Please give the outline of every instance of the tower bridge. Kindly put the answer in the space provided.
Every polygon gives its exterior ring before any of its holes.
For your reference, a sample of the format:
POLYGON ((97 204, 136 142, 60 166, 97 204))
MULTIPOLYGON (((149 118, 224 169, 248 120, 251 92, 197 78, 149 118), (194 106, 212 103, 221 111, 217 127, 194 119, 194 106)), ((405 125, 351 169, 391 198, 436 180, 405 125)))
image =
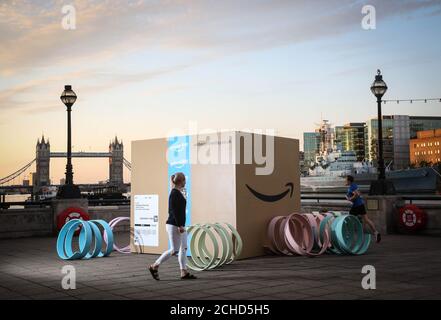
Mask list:
MULTIPOLYGON (((34 159, 18 170, 11 174, 5 177, 0 179, 0 190, 4 193, 7 191, 25 189, 27 190, 32 188, 33 192, 37 192, 43 187, 51 185, 50 176, 50 158, 67 158, 67 152, 56 152, 51 151, 51 146, 49 141, 43 135, 41 139, 39 138, 36 145, 36 155, 34 159), (33 186, 23 186, 15 184, 15 179, 23 175, 29 171, 35 161, 35 171, 32 178, 33 186), (12 185, 6 185, 12 181, 12 185)), ((124 184, 123 173, 124 166, 131 171, 131 163, 124 158, 124 146, 122 140, 120 142, 116 136, 109 144, 108 151, 102 152, 72 152, 72 158, 109 158, 109 176, 106 185, 110 185, 124 190, 128 186, 124 184)), ((91 184, 86 186, 104 186, 101 184, 91 184)))

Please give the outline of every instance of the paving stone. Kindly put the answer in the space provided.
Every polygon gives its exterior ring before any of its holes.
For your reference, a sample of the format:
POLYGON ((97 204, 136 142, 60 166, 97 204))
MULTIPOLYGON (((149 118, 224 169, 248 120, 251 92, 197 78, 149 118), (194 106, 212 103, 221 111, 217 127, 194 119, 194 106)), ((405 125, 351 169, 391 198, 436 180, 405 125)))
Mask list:
POLYGON ((308 289, 304 289, 299 291, 300 293, 308 295, 312 297, 320 296, 324 295, 331 294, 334 292, 331 290, 320 288, 310 288, 308 289))
POLYGON ((49 300, 61 298, 73 298, 66 292, 55 291, 51 292, 42 294, 32 294, 31 297, 34 300, 49 300))
POLYGON ((289 292, 285 292, 281 293, 277 293, 272 295, 272 297, 277 299, 284 300, 297 300, 312 299, 314 298, 309 295, 301 293, 289 292))
MULTIPOLYGON (((149 254, 142 255, 113 253, 110 257, 87 260, 65 261, 58 258, 55 249, 56 238, 36 238, 5 240, 0 240, 0 299, 161 299, 250 299, 254 300, 293 299, 441 299, 441 250, 439 246, 439 238, 429 237, 412 237, 401 235, 385 235, 381 245, 373 245, 367 255, 361 256, 348 256, 324 255, 317 258, 268 256, 242 260, 215 270, 203 272, 195 272, 200 279, 193 281, 180 281, 177 259, 171 260, 162 266, 160 271, 161 281, 154 281, 147 270, 147 266, 155 261, 158 256, 149 254), (372 265, 377 269, 376 290, 364 290, 360 284, 365 275, 360 272, 364 265, 372 265), (61 271, 65 265, 75 266, 77 279, 76 290, 62 290, 61 283, 64 276, 61 271)), ((119 235, 123 244, 127 242, 128 235, 123 233, 119 235)))
POLYGON ((332 294, 323 295, 315 297, 314 298, 314 299, 323 300, 350 300, 359 299, 361 298, 357 295, 349 293, 334 293, 332 294))

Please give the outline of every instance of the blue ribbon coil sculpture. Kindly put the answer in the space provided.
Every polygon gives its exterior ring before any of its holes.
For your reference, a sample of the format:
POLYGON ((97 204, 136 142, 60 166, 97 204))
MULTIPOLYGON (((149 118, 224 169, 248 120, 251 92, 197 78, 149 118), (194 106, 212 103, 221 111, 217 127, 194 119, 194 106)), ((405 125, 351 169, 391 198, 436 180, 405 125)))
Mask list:
POLYGON ((58 256, 62 259, 66 260, 89 259, 97 257, 104 257, 110 255, 113 250, 113 233, 108 223, 102 220, 94 220, 84 221, 77 218, 66 223, 61 230, 58 236, 56 245, 58 256), (75 232, 79 227, 81 230, 78 239, 78 250, 73 250, 72 246, 75 232), (107 240, 105 243, 103 240, 103 235, 100 229, 101 226, 106 236, 107 240), (105 251, 103 249, 103 244, 106 243, 105 251))

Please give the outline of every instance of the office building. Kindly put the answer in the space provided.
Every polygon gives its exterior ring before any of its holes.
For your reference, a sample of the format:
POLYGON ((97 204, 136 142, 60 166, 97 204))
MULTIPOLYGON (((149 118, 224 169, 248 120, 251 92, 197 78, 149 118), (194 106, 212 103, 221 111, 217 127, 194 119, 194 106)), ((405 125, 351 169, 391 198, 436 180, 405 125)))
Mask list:
POLYGON ((343 148, 343 141, 345 138, 345 133, 344 126, 336 126, 334 130, 334 149, 338 151, 344 151, 343 148))
MULTIPOLYGON (((441 117, 418 116, 396 115, 387 115, 383 117, 383 152, 386 166, 396 170, 408 168, 410 164, 410 157, 409 140, 417 137, 417 131, 433 130, 437 128, 441 128, 441 117)), ((378 120, 375 118, 370 120, 366 123, 365 132, 365 152, 367 160, 372 161, 376 164, 377 160, 377 152, 378 120)))
MULTIPOLYGON (((398 170, 408 168, 410 163, 409 158, 409 151, 408 142, 410 138, 409 116, 393 115, 391 116, 387 115, 383 117, 383 155, 386 167, 392 169, 398 170)), ((365 128, 365 152, 367 160, 371 161, 377 166, 378 148, 378 143, 377 139, 378 135, 378 122, 377 117, 368 121, 365 128)))
POLYGON ((420 131, 435 130, 441 128, 441 117, 419 116, 411 116, 410 118, 409 116, 410 124, 409 122, 410 128, 410 138, 413 139, 417 138, 417 133, 420 131))
POLYGON ((417 138, 411 139, 409 144, 410 148, 410 163, 416 166, 431 165, 441 163, 441 129, 437 129, 435 130, 431 130, 421 131, 417 132, 417 138))
POLYGON ((353 151, 356 155, 358 161, 365 161, 365 123, 348 123, 343 126, 339 126, 335 127, 335 134, 334 145, 336 150, 341 151, 353 151))
MULTIPOLYGON (((325 156, 333 151, 350 151, 355 152, 358 161, 371 161, 377 167, 378 147, 378 122, 376 118, 372 118, 365 123, 350 123, 333 128, 327 120, 322 121, 319 128, 312 132, 308 132, 304 133, 304 151, 305 165, 309 165, 315 162, 316 158, 320 155, 325 156)), ((383 155, 386 167, 393 170, 408 169, 411 163, 410 156, 409 140, 417 138, 417 133, 420 131, 433 130, 441 128, 441 117, 423 116, 393 115, 385 115, 383 118, 383 155)))
POLYGON ((320 146, 320 134, 315 132, 306 132, 303 134, 304 142, 303 140, 304 148, 304 164, 305 166, 309 166, 313 164, 315 162, 316 156, 319 152, 320 146))
POLYGON ((305 155, 303 151, 301 151, 299 152, 299 156, 300 172, 301 176, 304 176, 308 174, 309 167, 310 166, 305 164, 305 160, 304 155, 305 155))

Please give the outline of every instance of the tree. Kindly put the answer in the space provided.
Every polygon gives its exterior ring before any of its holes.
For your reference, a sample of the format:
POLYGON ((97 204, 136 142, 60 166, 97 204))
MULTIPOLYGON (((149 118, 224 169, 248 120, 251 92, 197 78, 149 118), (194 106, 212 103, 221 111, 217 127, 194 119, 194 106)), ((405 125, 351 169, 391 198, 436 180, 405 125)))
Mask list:
POLYGON ((419 167, 430 167, 432 166, 432 162, 429 162, 425 160, 422 160, 421 162, 420 160, 419 167))

